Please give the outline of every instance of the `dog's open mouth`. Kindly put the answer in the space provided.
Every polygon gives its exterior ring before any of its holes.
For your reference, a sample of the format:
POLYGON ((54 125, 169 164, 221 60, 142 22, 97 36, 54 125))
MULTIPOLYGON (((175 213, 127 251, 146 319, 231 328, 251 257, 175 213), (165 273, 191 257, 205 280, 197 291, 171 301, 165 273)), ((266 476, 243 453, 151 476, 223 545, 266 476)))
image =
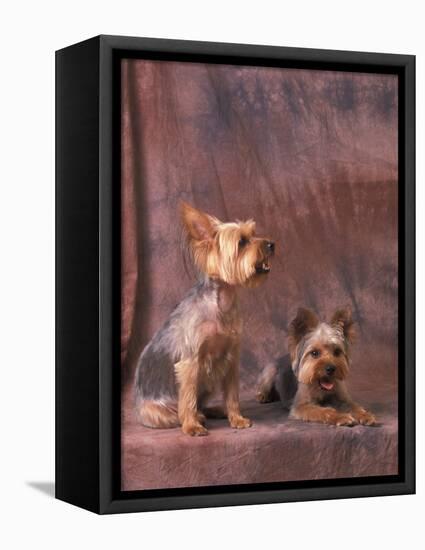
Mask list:
POLYGON ((332 391, 334 388, 334 382, 327 380, 329 379, 323 378, 319 380, 319 386, 325 391, 332 391))
POLYGON ((266 274, 270 272, 271 268, 271 267, 267 260, 263 260, 262 262, 258 262, 255 266, 255 270, 257 274, 266 274))

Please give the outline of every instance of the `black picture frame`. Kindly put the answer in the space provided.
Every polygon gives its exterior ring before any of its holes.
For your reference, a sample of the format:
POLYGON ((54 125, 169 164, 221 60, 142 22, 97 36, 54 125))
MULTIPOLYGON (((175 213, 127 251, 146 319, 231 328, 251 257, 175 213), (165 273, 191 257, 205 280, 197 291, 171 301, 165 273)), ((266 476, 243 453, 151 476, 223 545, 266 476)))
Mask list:
POLYGON ((415 492, 415 56, 354 52, 110 36, 99 36, 56 52, 56 498, 101 514, 126 512, 374 496, 410 494, 415 492), (121 57, 129 57, 253 65, 393 73, 399 76, 399 463, 399 475, 378 477, 168 490, 121 492, 119 482, 120 437, 119 308, 120 195, 119 182, 119 88, 117 69, 121 57))

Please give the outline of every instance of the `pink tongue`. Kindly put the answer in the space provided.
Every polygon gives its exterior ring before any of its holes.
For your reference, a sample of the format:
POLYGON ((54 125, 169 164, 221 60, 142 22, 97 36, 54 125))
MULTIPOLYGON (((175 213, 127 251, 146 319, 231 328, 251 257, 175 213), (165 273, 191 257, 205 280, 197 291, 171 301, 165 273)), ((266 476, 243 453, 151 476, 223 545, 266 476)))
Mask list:
POLYGON ((330 382, 320 382, 320 384, 324 389, 328 390, 332 390, 334 385, 330 382))

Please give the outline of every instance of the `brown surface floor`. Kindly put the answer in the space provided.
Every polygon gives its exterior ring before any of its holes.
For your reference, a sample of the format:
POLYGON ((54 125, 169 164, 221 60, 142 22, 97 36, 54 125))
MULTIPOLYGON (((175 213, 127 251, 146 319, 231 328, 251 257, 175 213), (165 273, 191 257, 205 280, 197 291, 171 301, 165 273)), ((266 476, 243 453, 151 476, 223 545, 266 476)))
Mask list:
POLYGON ((371 392, 363 392, 362 396, 354 395, 377 415, 379 422, 378 427, 334 427, 308 423, 290 419, 279 403, 260 405, 251 399, 242 401, 242 411, 255 423, 249 430, 234 430, 229 427, 226 420, 209 420, 207 426, 210 430, 208 437, 192 438, 183 434, 180 429, 156 430, 145 428, 137 423, 130 406, 125 406, 123 425, 123 459, 122 490, 129 490, 286 481, 385 475, 397 474, 397 427, 396 404, 390 406, 385 398, 373 396, 371 392))

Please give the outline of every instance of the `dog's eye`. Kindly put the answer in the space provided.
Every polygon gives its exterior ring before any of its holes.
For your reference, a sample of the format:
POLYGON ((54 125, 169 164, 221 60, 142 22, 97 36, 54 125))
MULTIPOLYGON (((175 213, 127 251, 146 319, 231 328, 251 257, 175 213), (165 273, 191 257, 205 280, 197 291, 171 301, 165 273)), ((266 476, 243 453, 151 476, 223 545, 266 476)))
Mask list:
POLYGON ((239 248, 244 248, 249 242, 249 240, 247 238, 243 237, 241 237, 238 244, 239 246, 239 248))
POLYGON ((335 357, 339 357, 342 353, 342 350, 339 348, 335 348, 333 353, 335 357))
POLYGON ((312 350, 311 352, 311 356, 314 358, 318 358, 320 355, 320 351, 318 350, 312 350))

